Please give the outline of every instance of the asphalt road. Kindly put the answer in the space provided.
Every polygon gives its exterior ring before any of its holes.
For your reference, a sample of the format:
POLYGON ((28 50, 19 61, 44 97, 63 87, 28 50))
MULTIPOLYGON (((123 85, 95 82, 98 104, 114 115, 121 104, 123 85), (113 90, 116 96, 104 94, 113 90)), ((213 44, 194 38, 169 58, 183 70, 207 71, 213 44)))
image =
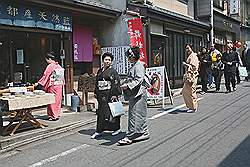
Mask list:
MULTIPOLYGON (((179 167, 250 167, 250 82, 244 82, 237 86, 237 91, 227 94, 223 92, 217 93, 208 93, 198 97, 200 98, 198 112, 194 113, 187 113, 183 112, 183 101, 181 97, 174 98, 175 106, 167 105, 168 109, 148 108, 149 126, 151 138, 149 140, 140 142, 127 146, 117 146, 117 141, 123 137, 125 133, 112 137, 110 133, 105 133, 104 136, 97 140, 91 140, 90 135, 94 132, 95 124, 86 126, 65 134, 22 147, 17 150, 10 152, 0 156, 0 167, 23 167, 21 166, 35 167, 43 166, 50 167, 60 167, 64 166, 77 167, 179 167)), ((126 131, 127 123, 127 117, 123 115, 122 122, 123 131, 126 131)))

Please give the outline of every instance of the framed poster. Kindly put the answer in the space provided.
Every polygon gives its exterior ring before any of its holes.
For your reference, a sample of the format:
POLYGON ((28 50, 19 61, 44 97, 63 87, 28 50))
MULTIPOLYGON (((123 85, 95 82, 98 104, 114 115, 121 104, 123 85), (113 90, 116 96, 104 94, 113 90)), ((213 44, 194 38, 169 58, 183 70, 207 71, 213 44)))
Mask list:
POLYGON ((22 49, 18 49, 20 50, 16 50, 16 52, 17 64, 24 64, 24 50, 22 49))
POLYGON ((165 106, 165 90, 167 89, 169 93, 169 96, 171 104, 173 105, 173 99, 171 91, 169 82, 167 73, 165 67, 166 66, 160 66, 158 67, 154 67, 146 68, 146 75, 150 83, 150 85, 147 89, 147 95, 148 99, 162 99, 163 101, 163 109, 165 106))

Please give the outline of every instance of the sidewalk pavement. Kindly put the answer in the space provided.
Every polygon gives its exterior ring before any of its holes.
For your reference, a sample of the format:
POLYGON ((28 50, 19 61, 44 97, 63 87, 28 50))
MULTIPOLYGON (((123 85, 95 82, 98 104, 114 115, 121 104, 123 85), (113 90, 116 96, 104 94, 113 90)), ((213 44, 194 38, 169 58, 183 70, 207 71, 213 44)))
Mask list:
MULTIPOLYGON (((81 110, 81 112, 73 112, 68 108, 62 108, 60 120, 56 121, 51 121, 47 120, 46 108, 43 108, 35 110, 32 113, 38 121, 48 126, 44 128, 36 128, 25 130, 18 132, 17 132, 12 136, 0 136, 0 153, 6 152, 17 148, 24 145, 57 135, 78 128, 82 126, 85 126, 96 122, 96 116, 95 112, 87 111, 87 109, 86 108, 81 110)), ((176 97, 180 95, 180 93, 181 89, 174 89, 173 91, 172 89, 173 97, 176 97)), ((200 87, 199 85, 198 89, 198 91, 200 87)), ((127 104, 124 105, 127 107, 127 104)), ((7 123, 9 122, 4 122, 7 123)), ((27 123, 26 126, 28 125, 27 123)))

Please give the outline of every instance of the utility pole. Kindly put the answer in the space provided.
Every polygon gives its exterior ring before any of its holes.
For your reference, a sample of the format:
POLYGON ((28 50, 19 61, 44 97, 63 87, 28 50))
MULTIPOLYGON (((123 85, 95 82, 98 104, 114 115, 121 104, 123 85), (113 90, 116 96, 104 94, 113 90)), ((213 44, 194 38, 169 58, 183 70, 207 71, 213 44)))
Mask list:
POLYGON ((213 38, 214 40, 214 20, 213 5, 213 0, 209 1, 211 2, 210 5, 211 5, 210 8, 210 17, 211 15, 210 20, 211 28, 210 35, 210 39, 211 37, 210 41, 210 45, 211 47, 214 43, 213 38))

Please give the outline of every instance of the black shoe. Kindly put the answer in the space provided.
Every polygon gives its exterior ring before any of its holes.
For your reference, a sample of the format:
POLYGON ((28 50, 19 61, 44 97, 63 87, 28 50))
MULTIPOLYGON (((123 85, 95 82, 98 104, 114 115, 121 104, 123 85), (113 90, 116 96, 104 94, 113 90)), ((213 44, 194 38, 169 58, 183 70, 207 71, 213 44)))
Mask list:
POLYGON ((232 90, 228 90, 224 93, 230 93, 231 91, 232 90))

